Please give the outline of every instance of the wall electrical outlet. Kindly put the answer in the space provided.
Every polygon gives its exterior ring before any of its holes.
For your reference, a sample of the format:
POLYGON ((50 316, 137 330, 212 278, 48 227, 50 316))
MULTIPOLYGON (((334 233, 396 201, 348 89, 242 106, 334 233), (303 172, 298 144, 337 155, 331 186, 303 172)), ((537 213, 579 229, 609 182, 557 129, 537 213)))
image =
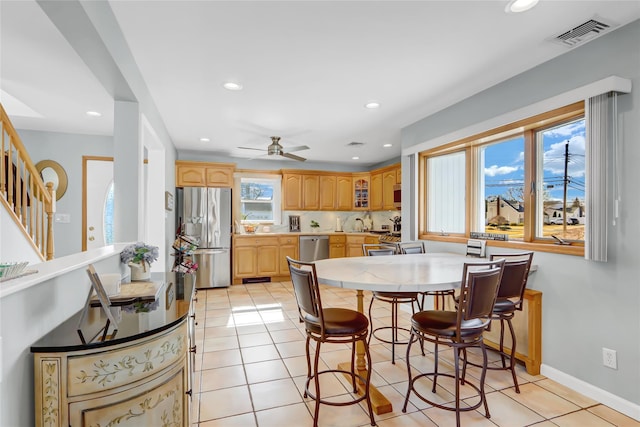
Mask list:
POLYGON ((613 369, 617 369, 617 352, 614 350, 606 348, 602 348, 603 365, 606 367, 612 368, 613 369))

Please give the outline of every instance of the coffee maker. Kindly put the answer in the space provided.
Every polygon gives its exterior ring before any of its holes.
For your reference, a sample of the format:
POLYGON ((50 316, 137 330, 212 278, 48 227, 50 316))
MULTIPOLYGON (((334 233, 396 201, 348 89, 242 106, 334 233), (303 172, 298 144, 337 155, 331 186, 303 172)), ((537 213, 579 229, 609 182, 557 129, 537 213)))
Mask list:
POLYGON ((292 232, 300 232, 300 216, 298 215, 290 215, 289 218, 289 231, 292 232))

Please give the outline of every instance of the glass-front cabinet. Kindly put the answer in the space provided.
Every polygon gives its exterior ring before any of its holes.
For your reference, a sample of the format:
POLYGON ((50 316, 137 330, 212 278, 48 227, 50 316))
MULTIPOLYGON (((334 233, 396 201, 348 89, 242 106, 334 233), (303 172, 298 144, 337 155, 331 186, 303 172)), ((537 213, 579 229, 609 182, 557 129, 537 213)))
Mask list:
POLYGON ((368 210, 370 207, 370 174, 353 174, 353 184, 354 196, 353 201, 354 205, 354 209, 359 210, 368 210))

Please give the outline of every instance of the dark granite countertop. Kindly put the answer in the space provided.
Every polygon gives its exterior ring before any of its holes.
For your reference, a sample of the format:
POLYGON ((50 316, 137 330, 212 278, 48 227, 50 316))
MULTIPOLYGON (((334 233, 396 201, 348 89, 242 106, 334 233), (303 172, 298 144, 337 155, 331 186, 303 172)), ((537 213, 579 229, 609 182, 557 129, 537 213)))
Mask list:
MULTIPOLYGON (((102 341, 100 332, 108 320, 101 307, 91 307, 81 325, 81 331, 87 343, 83 343, 77 330, 83 309, 51 331, 31 346, 31 352, 52 352, 81 350, 93 348, 106 347, 145 337, 167 329, 179 323, 188 315, 191 298, 195 289, 193 276, 173 273, 152 273, 151 280, 162 284, 155 303, 147 303, 142 306, 113 306, 111 310, 118 324, 118 329, 115 335, 102 341)), ((108 334, 112 333, 111 326, 108 334)))

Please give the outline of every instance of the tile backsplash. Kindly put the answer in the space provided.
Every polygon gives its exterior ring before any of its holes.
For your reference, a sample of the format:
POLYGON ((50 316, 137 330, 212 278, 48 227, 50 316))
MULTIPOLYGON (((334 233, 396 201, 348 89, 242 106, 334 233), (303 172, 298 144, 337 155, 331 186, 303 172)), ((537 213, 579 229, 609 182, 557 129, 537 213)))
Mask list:
POLYGON ((394 210, 389 211, 376 211, 372 212, 364 211, 282 211, 282 225, 275 225, 271 227, 271 232, 288 232, 288 215, 300 215, 301 232, 305 233, 313 231, 310 225, 312 220, 318 222, 320 226, 317 232, 331 232, 336 231, 337 218, 340 218, 343 231, 348 232, 356 230, 356 218, 364 219, 367 214, 371 218, 373 230, 381 230, 383 225, 387 225, 390 231, 394 228, 392 218, 400 215, 400 211, 394 210))

